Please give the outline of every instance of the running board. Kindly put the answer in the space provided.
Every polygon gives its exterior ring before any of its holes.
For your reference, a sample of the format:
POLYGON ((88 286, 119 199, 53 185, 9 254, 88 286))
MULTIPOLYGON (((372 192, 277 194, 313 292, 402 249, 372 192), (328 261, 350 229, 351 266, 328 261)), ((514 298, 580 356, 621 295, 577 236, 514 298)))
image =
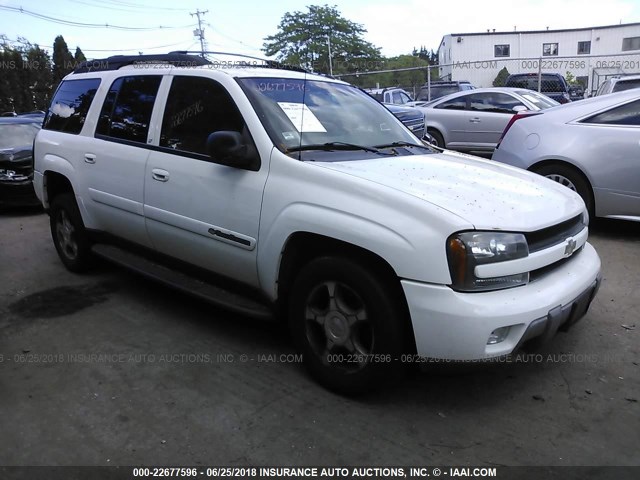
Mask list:
POLYGON ((94 254, 106 260, 126 268, 150 279, 177 289, 187 294, 204 300, 210 303, 233 312, 257 318, 268 319, 273 318, 273 312, 268 304, 260 302, 249 297, 230 291, 181 272, 169 268, 142 256, 109 244, 94 244, 91 249, 94 254))

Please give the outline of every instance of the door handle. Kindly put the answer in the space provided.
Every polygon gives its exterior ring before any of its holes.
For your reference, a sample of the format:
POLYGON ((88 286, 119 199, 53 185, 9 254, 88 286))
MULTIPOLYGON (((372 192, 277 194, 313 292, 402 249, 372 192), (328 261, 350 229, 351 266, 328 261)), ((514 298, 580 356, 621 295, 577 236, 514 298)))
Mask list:
POLYGON ((475 117, 468 120, 472 123, 479 123, 481 122, 480 118, 476 117, 475 117))
POLYGON ((152 172, 152 178, 157 181, 163 182, 167 182, 169 179, 169 172, 165 170, 159 169, 153 169, 152 172))
POLYGON ((86 163, 93 164, 95 164, 96 160, 96 155, 94 154, 89 153, 85 153, 84 158, 86 163))

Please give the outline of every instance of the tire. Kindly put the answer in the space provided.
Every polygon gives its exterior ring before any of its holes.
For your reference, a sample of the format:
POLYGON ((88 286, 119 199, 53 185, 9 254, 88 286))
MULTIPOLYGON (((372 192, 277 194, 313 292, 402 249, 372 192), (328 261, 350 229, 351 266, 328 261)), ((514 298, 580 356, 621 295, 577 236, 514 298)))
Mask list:
POLYGON ((588 210, 590 217, 594 217, 595 209, 592 190, 587 180, 574 168, 560 164, 549 164, 533 170, 534 172, 545 177, 555 181, 569 188, 579 194, 582 198, 588 210))
POLYGON ((402 351, 405 320, 401 312, 405 312, 396 298, 397 289, 373 271, 350 259, 328 256, 312 260, 302 268, 294 282, 289 297, 289 326, 295 345, 303 355, 305 366, 313 377, 321 384, 331 390, 348 395, 358 394, 386 385, 391 378, 397 378, 402 371, 400 357, 402 351))
POLYGON ((446 148, 445 143, 443 137, 441 133, 435 130, 428 130, 428 133, 431 135, 435 142, 435 146, 439 147, 440 148, 446 148))
POLYGON ((91 245, 79 211, 74 196, 66 193, 54 197, 50 211, 50 228, 55 247, 62 262, 68 270, 79 273, 87 271, 93 264, 93 257, 90 250, 91 245))

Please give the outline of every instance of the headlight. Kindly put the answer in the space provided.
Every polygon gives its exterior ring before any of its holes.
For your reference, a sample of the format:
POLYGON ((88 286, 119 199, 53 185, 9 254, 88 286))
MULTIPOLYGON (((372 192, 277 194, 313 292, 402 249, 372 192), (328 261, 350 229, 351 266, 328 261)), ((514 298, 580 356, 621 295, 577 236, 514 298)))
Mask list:
POLYGON ((514 233, 490 232, 465 232, 451 235, 447 242, 447 253, 452 281, 451 287, 456 291, 471 292, 505 289, 526 284, 529 280, 529 272, 500 277, 488 278, 478 278, 475 273, 476 266, 491 263, 507 261, 527 257, 529 253, 527 242, 524 234, 514 233))

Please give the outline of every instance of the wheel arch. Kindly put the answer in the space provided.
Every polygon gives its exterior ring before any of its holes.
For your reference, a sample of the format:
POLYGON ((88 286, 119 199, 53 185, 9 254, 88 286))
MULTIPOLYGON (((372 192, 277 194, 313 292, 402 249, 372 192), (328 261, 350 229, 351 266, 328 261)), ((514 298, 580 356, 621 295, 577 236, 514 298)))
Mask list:
POLYGON ((570 169, 579 175, 586 183, 589 189, 589 193, 591 197, 592 204, 597 213, 597 203, 595 197, 595 192, 592 181, 589 177, 580 167, 569 161, 555 158, 541 160, 531 166, 527 169, 534 173, 544 167, 552 165, 559 165, 570 169))
POLYGON ((282 251, 277 277, 277 302, 280 312, 287 312, 286 306, 291 288, 297 274, 303 266, 313 259, 325 256, 340 256, 349 258, 370 269, 387 283, 391 289, 390 293, 401 310, 401 315, 405 322, 406 342, 405 346, 411 353, 416 351, 414 335, 407 302, 398 275, 393 267, 381 256, 363 247, 341 240, 315 233, 299 231, 291 234, 287 239, 282 251))

